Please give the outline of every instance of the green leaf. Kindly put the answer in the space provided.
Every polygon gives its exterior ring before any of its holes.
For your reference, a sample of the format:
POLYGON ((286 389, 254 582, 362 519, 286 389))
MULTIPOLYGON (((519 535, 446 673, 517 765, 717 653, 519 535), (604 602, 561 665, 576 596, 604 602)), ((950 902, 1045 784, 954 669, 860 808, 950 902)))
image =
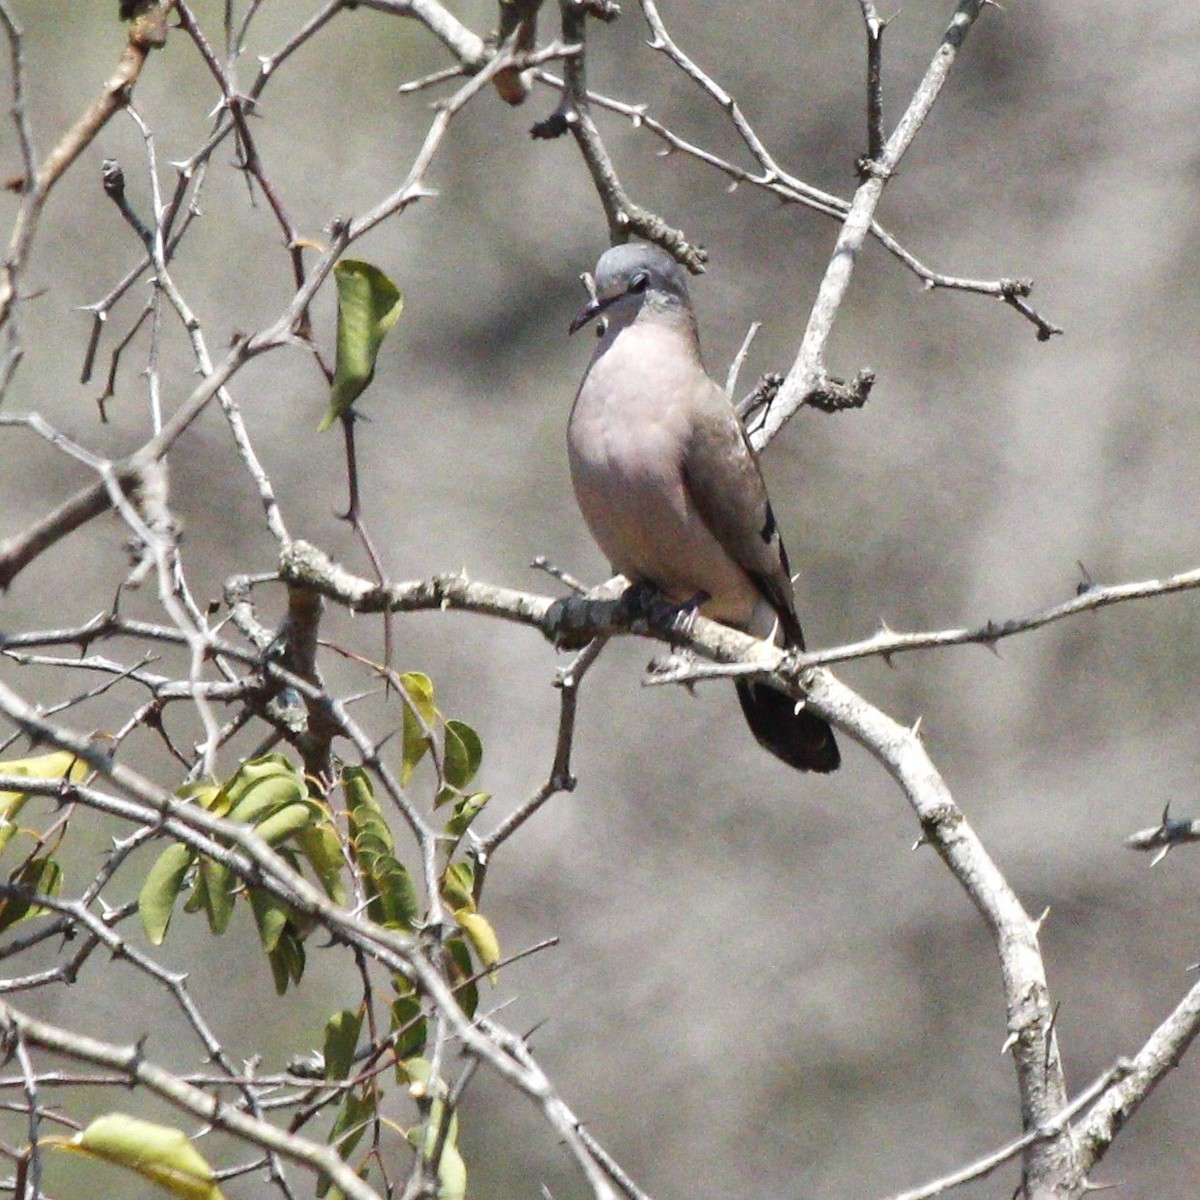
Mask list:
POLYGON ((454 994, 460 1006, 468 1017, 473 1017, 478 1007, 478 990, 473 978, 474 970, 469 950, 464 940, 459 937, 453 937, 446 940, 445 947, 451 958, 451 982, 454 994))
POLYGON ((352 815, 359 809, 380 812, 379 806, 374 796, 374 790, 369 772, 364 767, 354 766, 347 766, 342 769, 341 780, 346 798, 347 808, 352 815))
MULTIPOLYGON (((457 1145, 458 1127, 458 1114, 452 1114, 446 1124, 446 1134, 442 1144, 441 1154, 437 1163, 438 1193, 439 1200, 464 1200, 466 1192, 466 1166, 457 1145)), ((427 1161, 436 1150, 444 1115, 444 1102, 436 1098, 431 1105, 428 1117, 423 1126, 415 1127, 408 1131, 409 1141, 418 1148, 427 1161)))
POLYGON ((438 1183, 438 1200, 465 1200, 467 1180, 466 1166, 456 1142, 448 1137, 444 1143, 437 1169, 438 1183))
POLYGON ((226 931, 234 909, 235 901, 235 890, 239 882, 231 869, 212 859, 201 857, 199 861, 198 881, 203 883, 202 902, 212 932, 219 936, 226 931))
POLYGON ((311 806, 306 803, 291 803, 269 815, 256 825, 256 830, 270 846, 275 846, 312 823, 314 815, 311 806))
POLYGON ((203 871, 197 870, 195 874, 192 889, 184 906, 184 912, 192 913, 208 910, 208 891, 206 875, 203 871))
POLYGON ((331 1080, 343 1080, 348 1078, 353 1067, 355 1052, 363 1021, 363 1013, 351 1010, 344 1010, 333 1015, 326 1024, 324 1038, 325 1078, 331 1080))
POLYGON ((265 815, 291 804, 303 801, 307 795, 307 788, 303 774, 285 756, 270 755, 245 763, 222 790, 227 801, 227 808, 221 805, 229 819, 248 824, 261 821, 265 815))
MULTIPOLYGON (((375 1115, 375 1105, 365 1089, 362 1094, 352 1091, 348 1092, 330 1132, 329 1140, 343 1160, 348 1159, 361 1139, 375 1115)), ((323 1174, 318 1181, 317 1196, 324 1196, 329 1192, 331 1181, 323 1174)))
POLYGON ((446 822, 445 833, 457 844, 482 809, 491 798, 491 794, 482 792, 471 794, 461 798, 455 806, 451 818, 446 822))
MULTIPOLYGON (((466 934, 482 965, 486 968, 492 968, 501 958, 498 938, 490 921, 478 912, 464 909, 454 912, 455 919, 466 934)), ((496 983, 496 972, 490 972, 491 983, 496 983)))
POLYGON ((345 899, 345 890, 341 878, 344 865, 341 840, 336 828, 322 808, 321 819, 299 831, 295 839, 297 847, 309 863, 327 895, 336 903, 341 904, 345 899))
POLYGON ((479 769, 483 751, 481 740, 475 729, 463 722, 452 719, 446 722, 445 730, 443 771, 446 782, 452 787, 460 791, 465 790, 479 769))
MULTIPOLYGON (((430 1094, 430 1083, 433 1075, 432 1066, 428 1059, 417 1055, 397 1063, 398 1079, 409 1085, 408 1091, 415 1098, 424 1098, 430 1094)), ((408 1136, 412 1137, 413 1131, 410 1131, 408 1136)))
MULTIPOLYGON (((343 784, 347 801, 351 856, 361 872, 368 901, 367 914, 371 920, 386 927, 411 932, 419 914, 419 900, 409 872, 392 854, 394 844, 390 830, 375 799, 369 778, 362 768, 346 768, 343 773, 343 784)), ((417 677, 424 680, 431 694, 432 686, 425 677, 417 677)))
MULTIPOLYGON (((353 854, 366 853, 369 848, 376 853, 391 853, 394 848, 393 838, 379 806, 370 791, 368 782, 364 799, 357 803, 350 803, 347 810, 351 850, 353 854)), ((346 792, 348 802, 362 793, 362 784, 356 785, 353 791, 347 779, 346 792)))
POLYGON ((287 925, 280 934, 276 947, 269 955, 269 960, 272 970, 277 994, 281 995, 285 994, 290 983, 299 983, 305 969, 306 957, 302 941, 291 926, 287 925))
POLYGON ((373 893, 374 898, 368 905, 368 913, 379 925, 412 933, 419 913, 419 901, 410 873, 399 861, 388 854, 375 859, 368 876, 368 895, 373 893))
POLYGON ((137 1119, 113 1112, 97 1118, 86 1128, 70 1139, 53 1137, 42 1140, 58 1148, 80 1154, 124 1168, 163 1188, 181 1200, 222 1200, 222 1194, 214 1181, 214 1171, 181 1130, 137 1119))
MULTIPOLYGON (((71 752, 60 751, 21 760, 0 761, 0 774, 40 780, 69 779, 74 782, 79 782, 85 777, 89 769, 86 763, 71 752)), ((0 851, 1 853, 16 832, 16 818, 29 798, 29 793, 14 791, 1 791, 0 796, 0 851)))
POLYGON ((183 844, 173 843, 162 853, 151 868, 139 893, 138 908, 143 928, 152 945, 161 945, 165 938, 178 896, 183 886, 185 877, 194 857, 193 851, 183 844))
POLYGON ((200 807, 223 816, 228 807, 228 801, 222 788, 218 785, 208 781, 201 781, 187 784, 177 789, 175 793, 179 798, 197 803, 200 807))
MULTIPOLYGON (((18 760, 0 761, 0 775, 15 776, 37 780, 69 779, 74 782, 79 782, 85 777, 89 769, 86 763, 73 753, 64 750, 39 756, 18 760)), ((9 815, 11 805, 23 804, 29 794, 21 792, 5 791, 0 793, 0 814, 9 815)))
POLYGON ((427 1025, 420 1002, 412 995, 398 997, 393 1003, 391 1009, 391 1029, 396 1038, 394 1045, 395 1058, 402 1060, 421 1054, 424 1050, 427 1036, 427 1025))
POLYGON ((473 911, 475 907, 473 892, 473 871, 471 865, 465 862, 449 864, 443 874, 441 888, 443 896, 453 908, 473 911))
POLYGON ((337 344, 335 372, 329 407, 318 428, 319 433, 325 431, 349 408, 373 378, 379 349, 385 336, 399 318, 404 301, 395 284, 379 269, 367 262, 347 259, 337 264, 334 269, 338 295, 337 344))
MULTIPOLYGON (((49 896, 57 894, 61 886, 62 874, 57 862, 48 856, 36 856, 22 863, 9 878, 10 885, 31 890, 49 896)), ((39 915, 46 910, 35 904, 32 900, 9 889, 0 889, 0 932, 25 919, 39 915)))
POLYGON ((263 947, 270 954, 276 950, 289 920, 289 910, 270 893, 257 889, 251 889, 249 893, 249 901, 263 947))
POLYGON ((429 677, 419 672, 408 672, 401 676, 400 681, 403 704, 403 746, 401 780, 402 785, 407 785, 415 767, 430 747, 427 731, 432 731, 437 721, 438 713, 433 701, 433 684, 429 677))

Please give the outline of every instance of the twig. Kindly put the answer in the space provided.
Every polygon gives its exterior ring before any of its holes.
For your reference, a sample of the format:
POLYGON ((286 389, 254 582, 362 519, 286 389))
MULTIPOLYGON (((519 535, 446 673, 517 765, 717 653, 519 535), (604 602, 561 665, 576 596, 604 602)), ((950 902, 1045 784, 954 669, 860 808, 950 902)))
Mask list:
MULTIPOLYGON (((451 608, 508 619, 539 628, 550 637, 561 632, 562 601, 471 580, 458 573, 393 584, 386 590, 350 573, 309 543, 294 541, 282 552, 280 574, 286 582, 301 583, 357 612, 416 611, 451 608)), ((1022 617, 990 622, 981 627, 904 634, 885 629, 864 641, 790 657, 799 669, 868 657, 888 657, 900 652, 963 644, 989 644, 1080 614, 1127 601, 1150 598, 1200 587, 1200 568, 1165 578, 1089 589, 1068 602, 1022 617)), ((694 637, 686 643, 720 662, 752 664, 748 669, 769 672, 777 670, 789 657, 785 651, 698 616, 694 637)), ((630 623, 614 600, 606 607, 596 604, 586 613, 587 623, 573 628, 591 633, 629 631, 630 623)), ((669 642, 671 634, 642 626, 637 631, 669 642)), ((703 678, 706 667, 696 663, 688 672, 703 678)))
POLYGON ((992 648, 1003 639, 1035 630, 1082 613, 1096 611, 1114 604, 1171 594, 1200 587, 1200 567, 1166 577, 1106 586, 1094 585, 1083 590, 1073 599, 1023 616, 989 621, 978 627, 907 633, 898 633, 885 626, 873 637, 824 651, 803 660, 812 665, 823 665, 877 655, 886 659, 897 653, 963 644, 977 644, 992 648))
POLYGON ((436 0, 357 0, 357 6, 418 20, 465 66, 479 70, 488 60, 488 49, 484 41, 464 25, 436 0))
POLYGON ((6 1037, 18 1036, 28 1043, 75 1061, 88 1062, 121 1072, 129 1083, 137 1083, 176 1106, 248 1142, 279 1153, 330 1177, 343 1192, 355 1200, 380 1200, 377 1192, 361 1180, 356 1172, 340 1158, 333 1147, 282 1130, 270 1123, 249 1115, 148 1060, 142 1045, 120 1046, 78 1034, 33 1018, 0 1000, 0 1028, 6 1037))
MULTIPOLYGON (((757 172, 748 170, 688 141, 651 116, 645 104, 631 104, 589 90, 587 96, 591 104, 627 118, 635 128, 644 128, 667 146, 665 153, 678 151, 714 168, 731 180, 729 191, 744 183, 768 191, 786 204, 800 204, 841 222, 849 211, 849 202, 806 183, 782 169, 770 158, 770 168, 761 164, 757 172)), ((912 253, 880 223, 872 219, 869 234, 924 284, 927 290, 960 290, 1002 300, 1033 322, 1041 340, 1061 331, 1025 302, 1033 287, 1032 280, 1006 278, 986 280, 955 276, 929 267, 912 253)), ((539 81, 561 92, 566 88, 565 81, 548 72, 540 70, 534 74, 539 81)))
POLYGON ((1170 817, 1170 804, 1165 807, 1159 826, 1138 830, 1124 839, 1122 844, 1127 848, 1140 851, 1156 851, 1150 865, 1154 866, 1163 860, 1173 846, 1200 841, 1200 821, 1174 819, 1170 817))
POLYGON ((556 793, 573 791, 577 782, 570 769, 570 758, 573 742, 579 687, 584 677, 599 656, 606 639, 599 637, 590 642, 572 663, 560 673, 555 682, 561 693, 560 712, 554 759, 548 778, 533 796, 511 814, 488 836, 479 840, 474 852, 482 874, 486 869, 495 850, 509 838, 556 793))
POLYGON ((761 322, 752 322, 742 343, 730 364, 726 377, 725 388, 726 396, 732 401, 733 394, 736 389, 739 375, 753 341, 762 326, 761 322))
MULTIPOLYGON (((611 239, 614 243, 626 240, 631 235, 638 235, 661 246, 694 271, 701 271, 708 255, 700 248, 692 244, 681 231, 670 226, 658 216, 632 202, 621 183, 612 160, 591 117, 587 91, 585 56, 581 53, 569 58, 565 70, 565 87, 559 108, 551 118, 534 126, 531 134, 536 138, 554 137, 568 130, 574 137, 604 207, 611 239)), ((585 40, 587 9, 575 0, 560 0, 563 41, 583 47, 585 40)))
MULTIPOLYGON (((41 165, 26 181, 25 195, 0 270, 0 326, 8 320, 41 211, 53 187, 101 129, 127 102, 150 52, 165 43, 167 18, 176 0, 163 0, 130 23, 129 37, 114 72, 106 82, 99 96, 60 138, 41 165)), ((9 16, 5 23, 12 46, 15 28, 9 16)), ((23 152, 28 147, 23 137, 23 152)))
MULTIPOLYGON (((867 131, 868 135, 867 162, 873 165, 882 153, 884 142, 884 124, 882 82, 882 36, 887 24, 879 17, 874 0, 859 0, 867 35, 867 131)), ((870 167, 864 165, 864 172, 870 171, 870 167)))
MULTIPOLYGON (((996 945, 1005 996, 1008 1038, 1017 1074, 1023 1129, 1049 1127, 1069 1101, 1052 1025, 1053 1008, 1038 940, 1038 922, 1032 920, 961 811, 927 753, 916 730, 902 727, 826 672, 818 671, 808 678, 807 698, 818 713, 855 737, 899 785, 920 821, 924 841, 933 846, 986 922, 996 945)), ((1065 1132, 1023 1148, 1025 1186, 1030 1195, 1049 1196, 1055 1186, 1065 1195, 1083 1175, 1072 1137, 1065 1132)))
POLYGON ((769 441, 809 395, 820 390, 826 378, 824 354, 833 323, 848 289, 855 264, 886 185, 929 114, 957 58, 957 54, 975 20, 986 5, 986 0, 960 0, 939 48, 898 125, 876 159, 869 177, 857 189, 824 275, 795 360, 760 431, 760 444, 769 441))
POLYGON ((1048 1122, 1025 1133, 999 1149, 953 1172, 920 1187, 893 1194, 888 1200, 929 1200, 974 1179, 985 1177, 998 1167, 1013 1159, 1031 1145, 1061 1135, 1075 1116, 1091 1105, 1116 1082, 1126 1077, 1130 1069, 1128 1063, 1120 1062, 1107 1070, 1082 1091, 1064 1109, 1048 1122))
POLYGON ((1113 1084, 1075 1129, 1080 1167, 1085 1176, 1103 1158, 1117 1134, 1170 1071, 1178 1064, 1200 1030, 1200 982, 1189 990, 1169 1016, 1157 1028, 1139 1051, 1127 1064, 1127 1069, 1122 1078, 1113 1084))

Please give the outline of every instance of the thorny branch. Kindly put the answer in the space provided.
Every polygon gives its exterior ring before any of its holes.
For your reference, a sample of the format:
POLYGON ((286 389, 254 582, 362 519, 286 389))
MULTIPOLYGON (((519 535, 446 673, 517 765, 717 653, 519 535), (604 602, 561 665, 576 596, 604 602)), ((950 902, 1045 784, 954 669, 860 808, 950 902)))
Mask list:
POLYGON ((871 165, 866 179, 860 184, 850 205, 813 305, 796 359, 757 432, 757 445, 766 444, 808 397, 828 390, 825 350, 836 318, 847 293, 856 261, 869 231, 886 185, 927 118, 957 58, 957 54, 975 21, 986 6, 986 0, 960 0, 943 40, 900 121, 871 165))
MULTIPOLYGON (((579 688, 609 636, 632 632, 687 646, 705 659, 658 669, 647 682, 664 683, 748 673, 772 677, 866 747, 901 786, 931 844, 984 918, 997 943, 1025 1134, 1000 1152, 905 1197, 930 1196, 1021 1154, 1027 1196, 1078 1195, 1116 1132, 1184 1052, 1200 1026, 1200 986, 1194 988, 1133 1059, 1120 1063, 1068 1104, 1038 936, 1041 922, 1029 916, 963 815, 913 729, 902 728, 820 668, 834 662, 963 643, 987 644, 1110 604, 1197 587, 1200 573, 1081 591, 1075 599, 1038 613, 973 629, 878 635, 855 644, 800 656, 699 618, 687 633, 630 620, 614 589, 558 600, 446 575, 389 586, 361 580, 292 534, 231 385, 249 361, 282 348, 303 345, 326 381, 333 374, 312 332, 311 304, 341 255, 361 237, 435 194, 427 180, 457 115, 493 84, 513 100, 529 76, 559 90, 560 104, 534 135, 572 134, 598 193, 612 240, 642 235, 701 270, 705 253, 676 227, 629 198, 591 109, 612 111, 725 175, 836 218, 843 227, 793 365, 757 431, 766 442, 802 402, 835 409, 864 402, 872 377, 863 370, 847 385, 826 373, 825 350, 865 238, 874 237, 928 284, 1000 297, 1048 337, 1059 330, 1027 304, 1028 281, 961 279, 926 268, 874 219, 884 188, 921 127, 986 0, 962 0, 923 81, 889 137, 883 107, 882 22, 873 4, 860 0, 867 36, 867 149, 860 186, 850 202, 812 188, 779 165, 734 98, 680 48, 652 0, 640 0, 653 48, 725 113, 758 169, 749 171, 691 143, 635 105, 587 89, 587 18, 614 19, 611 0, 560 0, 562 40, 536 46, 533 3, 505 13, 497 40, 473 32, 435 0, 328 0, 260 63, 249 89, 239 87, 237 69, 261 4, 225 5, 223 38, 213 38, 185 0, 138 0, 120 61, 102 91, 39 162, 28 112, 22 33, 1 0, 22 171, 13 186, 22 196, 0 275, 0 325, 6 326, 0 397, 24 354, 15 319, 33 243, 50 193, 113 116, 125 108, 143 135, 153 203, 148 225, 126 202, 119 166, 107 171, 107 191, 133 231, 136 262, 91 310, 94 321, 82 372, 88 379, 109 315, 147 272, 154 294, 111 353, 107 397, 136 333, 149 323, 150 436, 117 458, 94 453, 34 413, 0 415, 0 429, 42 438, 96 476, 88 485, 0 545, 0 591, 49 549, 102 513, 116 511, 155 568, 163 624, 126 618, 118 601, 90 622, 0 634, 0 654, 13 666, 101 679, 61 702, 33 703, 0 681, 0 711, 18 736, 86 763, 89 778, 39 779, 0 771, 0 837, 9 837, 11 797, 41 797, 55 808, 48 830, 19 832, 33 845, 0 890, 0 901, 38 919, 0 946, 5 961, 60 940, 72 947, 53 963, 0 981, 5 995, 74 983, 102 949, 168 997, 215 1071, 204 1078, 157 1065, 141 1043, 119 1046, 48 1024, 0 1002, 0 1036, 20 1067, 1 1087, 22 1089, 29 1143, 17 1166, 39 1194, 39 1124, 54 1117, 41 1093, 54 1086, 134 1085, 265 1152, 254 1160, 286 1199, 294 1195, 282 1162, 302 1163, 360 1200, 379 1194, 321 1133, 300 1133, 357 1089, 376 1089, 414 1023, 430 1021, 429 1080, 412 1083, 422 1128, 406 1200, 435 1187, 457 1111, 480 1063, 531 1100, 575 1161, 597 1200, 646 1195, 572 1113, 521 1037, 463 1003, 480 975, 453 975, 448 930, 474 916, 496 854, 554 796, 575 786, 571 763, 579 688), (557 680, 561 695, 552 761, 544 783, 487 832, 445 833, 414 799, 384 750, 320 673, 322 596, 355 613, 458 609, 535 627, 566 644, 590 641, 557 680), (253 1066, 239 1070, 186 982, 122 929, 137 913, 137 902, 107 903, 105 889, 137 868, 139 849, 165 838, 233 876, 246 894, 268 893, 329 937, 328 952, 350 952, 370 1046, 347 1079, 257 1076, 253 1066), (358 216, 332 218, 325 248, 305 237, 260 148, 255 126, 268 85, 308 44, 359 8, 417 22, 449 52, 454 64, 401 87, 405 92, 456 79, 457 89, 439 104, 401 182, 358 216), (331 811, 344 750, 361 766, 411 834, 421 866, 424 908, 410 930, 371 919, 373 897, 347 840, 353 899, 338 904, 253 828, 174 793, 127 766, 136 734, 153 734, 190 782, 219 777, 218 754, 249 724, 267 729, 265 746, 292 745, 306 766, 310 801, 331 811), (286 252, 292 293, 280 314, 214 357, 200 319, 175 273, 175 252, 196 227, 201 190, 217 149, 230 142, 252 193, 265 199, 286 252), (165 464, 215 397, 280 556, 278 573, 230 577, 225 594, 234 641, 192 597, 172 511, 165 464), (176 186, 164 200, 152 127, 130 101, 150 51, 165 45, 170 13, 220 94, 204 143, 176 166, 176 186), (30 869, 63 841, 78 813, 102 815, 124 830, 82 891, 65 899, 50 876, 30 869), (164 408, 159 349, 173 318, 201 381, 164 408), (61 718, 116 690, 139 698, 116 732, 82 736, 61 718), (288 618, 278 631, 264 627, 255 612, 254 588, 279 581, 288 587, 288 618), (404 1025, 389 1030, 377 992, 403 978, 419 999, 404 1025), (460 839, 473 866, 468 897, 445 891, 447 865, 460 839), (189 748, 163 718, 188 703, 204 736, 189 748), (36 1051, 94 1069, 69 1077, 37 1068, 36 1051), (91 652, 96 643, 134 644, 132 661, 91 652), (185 670, 157 660, 184 650, 185 670), (562 81, 539 68, 562 60, 562 81)), ((448 756, 415 689, 385 667, 407 713, 405 735, 430 749, 439 793, 448 787, 448 756)), ((1164 814, 1162 826, 1129 839, 1138 848, 1166 848, 1193 835, 1164 814)), ((371 1154, 391 1189, 377 1116, 371 1154)))
MULTIPOLYGON (((115 69, 95 101, 60 138, 43 162, 19 184, 24 196, 0 270, 0 327, 8 321, 42 210, 53 188, 96 136, 102 127, 126 104, 150 52, 165 45, 167 20, 176 0, 148 4, 129 25, 128 41, 115 69)), ((5 5, 2 19, 13 51, 14 103, 26 164, 32 162, 31 140, 24 110, 20 32, 5 5)))

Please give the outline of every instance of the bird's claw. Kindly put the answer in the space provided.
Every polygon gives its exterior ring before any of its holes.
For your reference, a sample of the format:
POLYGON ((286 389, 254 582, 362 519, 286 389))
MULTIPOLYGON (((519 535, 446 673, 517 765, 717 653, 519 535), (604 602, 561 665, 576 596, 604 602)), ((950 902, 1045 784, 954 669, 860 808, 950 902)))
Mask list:
POLYGON ((682 603, 676 603, 666 598, 655 585, 646 581, 640 581, 630 585, 622 595, 620 601, 630 620, 644 620, 647 624, 668 630, 672 636, 685 639, 691 636, 699 609, 710 597, 707 592, 701 591, 682 603))

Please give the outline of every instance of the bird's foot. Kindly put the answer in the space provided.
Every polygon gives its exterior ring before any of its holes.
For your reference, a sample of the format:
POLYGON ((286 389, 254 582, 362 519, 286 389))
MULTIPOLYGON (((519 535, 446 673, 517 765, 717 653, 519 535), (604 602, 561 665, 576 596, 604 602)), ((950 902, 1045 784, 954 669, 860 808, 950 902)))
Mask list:
POLYGON ((673 637, 687 638, 691 634, 698 611, 703 604, 711 598, 707 592, 701 591, 682 603, 676 603, 666 598, 655 585, 646 581, 640 581, 630 585, 622 595, 620 602, 631 620, 641 619, 654 626, 667 629, 673 637))

